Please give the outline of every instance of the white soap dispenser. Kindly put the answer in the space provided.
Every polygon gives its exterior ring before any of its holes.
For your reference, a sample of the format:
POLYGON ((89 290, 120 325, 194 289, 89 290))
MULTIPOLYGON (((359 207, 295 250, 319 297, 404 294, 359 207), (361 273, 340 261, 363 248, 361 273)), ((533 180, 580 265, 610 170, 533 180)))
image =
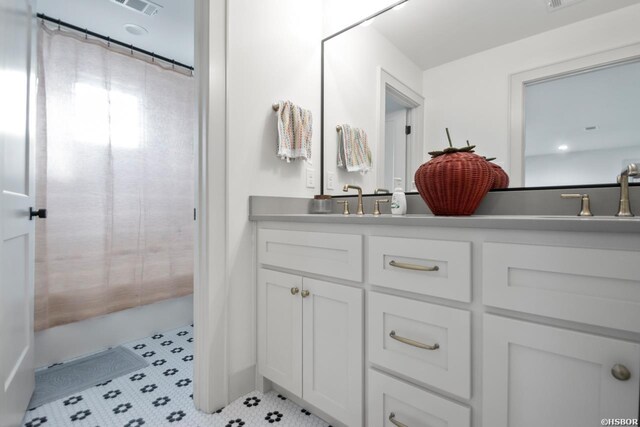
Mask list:
POLYGON ((392 196, 391 205, 391 211, 392 215, 405 215, 407 212, 407 205, 406 196, 403 190, 402 185, 402 178, 394 178, 395 188, 392 196))

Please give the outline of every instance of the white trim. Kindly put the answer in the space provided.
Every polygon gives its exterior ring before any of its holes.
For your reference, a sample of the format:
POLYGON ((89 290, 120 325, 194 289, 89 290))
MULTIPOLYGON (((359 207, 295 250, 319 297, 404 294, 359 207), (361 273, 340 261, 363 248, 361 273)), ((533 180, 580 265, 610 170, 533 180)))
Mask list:
POLYGON ((226 68, 227 34, 227 0, 195 0, 196 47, 195 70, 197 93, 198 132, 196 200, 198 214, 196 224, 196 254, 194 292, 194 329, 195 341, 194 402, 197 409, 209 414, 229 403, 227 320, 228 271, 227 264, 228 219, 227 166, 226 68))
MULTIPOLYGON (((412 137, 409 146, 411 163, 407 165, 407 176, 416 170, 423 160, 424 142, 424 97, 403 83, 383 68, 378 66, 378 103, 376 107, 377 127, 377 159, 385 159, 385 153, 386 91, 387 87, 393 90, 399 98, 412 107, 409 114, 408 120, 412 127, 412 137)), ((385 182, 385 162, 378 161, 374 166, 376 169, 376 186, 383 189, 387 186, 385 182)), ((405 189, 412 192, 411 183, 405 176, 405 189)), ((393 187, 388 190, 394 190, 393 187)))
POLYGON ((626 46, 608 50, 569 60, 556 63, 511 75, 510 80, 510 112, 509 129, 510 135, 509 142, 510 159, 509 172, 511 187, 522 187, 524 182, 524 91, 525 85, 542 81, 555 79, 569 75, 587 72, 595 68, 610 66, 620 63, 640 59, 640 42, 626 46))

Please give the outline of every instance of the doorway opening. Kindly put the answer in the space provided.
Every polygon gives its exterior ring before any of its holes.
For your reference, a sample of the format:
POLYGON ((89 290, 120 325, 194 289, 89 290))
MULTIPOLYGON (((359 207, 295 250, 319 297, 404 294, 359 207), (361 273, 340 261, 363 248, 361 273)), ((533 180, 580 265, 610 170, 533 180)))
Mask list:
POLYGON ((423 158, 423 132, 424 98, 385 70, 380 67, 379 72, 380 87, 379 94, 379 139, 378 156, 380 160, 377 164, 379 169, 377 176, 377 187, 392 191, 399 186, 405 191, 414 191, 413 173, 422 162, 423 158))

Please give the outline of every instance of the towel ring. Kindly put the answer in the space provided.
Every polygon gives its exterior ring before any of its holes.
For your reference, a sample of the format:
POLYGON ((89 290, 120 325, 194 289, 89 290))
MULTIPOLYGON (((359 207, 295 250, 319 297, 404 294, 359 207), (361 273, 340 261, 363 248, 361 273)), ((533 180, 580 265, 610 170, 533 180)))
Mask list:
POLYGON ((279 105, 278 103, 274 103, 273 105, 272 103, 272 108, 274 111, 278 111, 279 109, 279 105))
POLYGON ((342 130, 342 126, 341 125, 337 125, 336 127, 336 131, 339 132, 342 130))

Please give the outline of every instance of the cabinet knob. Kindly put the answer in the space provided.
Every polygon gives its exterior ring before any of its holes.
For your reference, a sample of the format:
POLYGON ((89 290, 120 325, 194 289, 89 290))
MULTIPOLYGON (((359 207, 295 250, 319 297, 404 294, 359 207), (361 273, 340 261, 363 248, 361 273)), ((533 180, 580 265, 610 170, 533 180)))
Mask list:
POLYGON ((309 296, 310 294, 309 290, 305 290, 301 291, 301 294, 302 298, 305 298, 309 296))
POLYGON ((620 381, 626 381, 630 379, 631 378, 631 374, 627 367, 623 365, 619 364, 615 364, 611 369, 611 373, 613 377, 620 381))
POLYGON ((299 293, 299 289, 298 287, 294 287, 290 289, 291 294, 293 295, 297 295, 299 293))

